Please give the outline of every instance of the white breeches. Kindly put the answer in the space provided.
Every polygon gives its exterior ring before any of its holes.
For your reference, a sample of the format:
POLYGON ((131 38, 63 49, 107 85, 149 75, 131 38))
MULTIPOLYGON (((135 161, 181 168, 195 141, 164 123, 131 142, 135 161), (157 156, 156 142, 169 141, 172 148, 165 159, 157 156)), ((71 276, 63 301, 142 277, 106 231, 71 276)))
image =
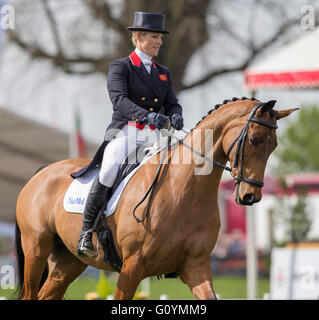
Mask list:
POLYGON ((119 169, 121 165, 124 161, 127 156, 135 149, 140 146, 146 144, 154 144, 156 140, 160 138, 160 131, 156 129, 152 131, 147 124, 143 130, 142 130, 130 125, 125 125, 115 136, 108 144, 105 149, 99 175, 99 180, 101 184, 108 187, 112 187, 116 179, 119 169))

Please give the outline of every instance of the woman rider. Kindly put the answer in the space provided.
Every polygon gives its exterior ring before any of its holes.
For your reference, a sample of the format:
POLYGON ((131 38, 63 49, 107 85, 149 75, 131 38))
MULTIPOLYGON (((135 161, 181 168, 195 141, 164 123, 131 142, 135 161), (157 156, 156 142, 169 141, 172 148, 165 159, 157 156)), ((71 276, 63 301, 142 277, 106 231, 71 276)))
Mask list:
POLYGON ((109 141, 104 150, 100 171, 93 183, 85 205, 83 216, 83 223, 78 248, 78 255, 95 256, 91 229, 99 212, 105 201, 110 199, 112 187, 117 176, 120 165, 128 154, 137 147, 145 143, 146 138, 150 144, 158 138, 159 130, 163 128, 169 117, 173 127, 180 131, 183 127, 182 109, 178 102, 169 69, 153 61, 153 57, 157 56, 162 43, 163 34, 170 33, 164 29, 165 15, 157 13, 135 12, 134 17, 134 25, 127 28, 133 32, 132 41, 136 48, 128 57, 116 60, 111 63, 107 79, 107 86, 110 99, 113 105, 113 111, 112 120, 106 131, 105 141, 109 141))

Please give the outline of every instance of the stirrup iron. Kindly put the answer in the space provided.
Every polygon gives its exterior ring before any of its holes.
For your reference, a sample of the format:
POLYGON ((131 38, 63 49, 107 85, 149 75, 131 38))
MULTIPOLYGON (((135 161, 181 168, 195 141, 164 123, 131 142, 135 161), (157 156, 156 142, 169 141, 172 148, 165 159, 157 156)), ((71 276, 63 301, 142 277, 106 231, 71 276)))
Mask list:
MULTIPOLYGON (((96 251, 91 250, 85 247, 84 246, 84 241, 88 233, 92 233, 92 236, 96 233, 91 229, 90 229, 88 230, 87 230, 82 238, 82 239, 79 245, 78 253, 79 253, 88 257, 97 257, 98 255, 99 245, 99 241, 97 236, 96 235, 97 240, 96 251)), ((93 238, 92 237, 92 242, 93 246, 94 246, 93 242, 93 238)))

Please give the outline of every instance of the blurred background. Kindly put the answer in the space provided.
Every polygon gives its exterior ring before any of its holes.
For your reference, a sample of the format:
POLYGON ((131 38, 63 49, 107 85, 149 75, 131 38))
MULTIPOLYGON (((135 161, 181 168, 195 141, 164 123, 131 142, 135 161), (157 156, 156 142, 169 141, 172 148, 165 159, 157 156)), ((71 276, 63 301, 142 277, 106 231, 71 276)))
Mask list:
MULTIPOLYGON (((166 13, 166 27, 169 31, 156 61, 169 67, 173 76, 177 94, 183 107, 186 128, 190 129, 217 104, 233 97, 253 96, 262 101, 277 100, 277 110, 299 106, 300 110, 278 124, 279 146, 268 162, 263 191, 263 200, 252 208, 239 207, 233 200, 233 183, 226 174, 221 183, 219 200, 222 224, 218 242, 211 256, 215 290, 221 298, 319 299, 319 196, 319 108, 319 2, 314 0, 154 0, 150 1, 142 0, 0 0, 0 240, 0 280, 6 277, 5 265, 14 265, 13 244, 16 199, 23 186, 40 166, 71 157, 91 157, 103 140, 106 127, 111 120, 112 108, 106 88, 108 66, 112 60, 129 55, 133 49, 127 27, 133 23, 134 10, 166 13)), ((70 299, 99 298, 111 295, 117 277, 88 268, 87 272, 72 285, 68 294, 70 299)), ((188 290, 178 279, 151 279, 139 288, 140 298, 192 298, 188 290)), ((1 286, 0 296, 9 297, 9 290, 1 286)))

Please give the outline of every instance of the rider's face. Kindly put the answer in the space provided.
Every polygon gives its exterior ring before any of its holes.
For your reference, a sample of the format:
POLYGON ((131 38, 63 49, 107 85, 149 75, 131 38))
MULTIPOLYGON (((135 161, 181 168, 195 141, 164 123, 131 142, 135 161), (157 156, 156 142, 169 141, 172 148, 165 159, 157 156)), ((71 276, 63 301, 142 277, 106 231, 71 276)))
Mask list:
POLYGON ((148 32, 144 35, 140 33, 137 34, 137 48, 139 49, 149 56, 154 57, 158 55, 159 51, 160 48, 163 43, 162 39, 164 35, 160 33, 156 33, 148 32))

